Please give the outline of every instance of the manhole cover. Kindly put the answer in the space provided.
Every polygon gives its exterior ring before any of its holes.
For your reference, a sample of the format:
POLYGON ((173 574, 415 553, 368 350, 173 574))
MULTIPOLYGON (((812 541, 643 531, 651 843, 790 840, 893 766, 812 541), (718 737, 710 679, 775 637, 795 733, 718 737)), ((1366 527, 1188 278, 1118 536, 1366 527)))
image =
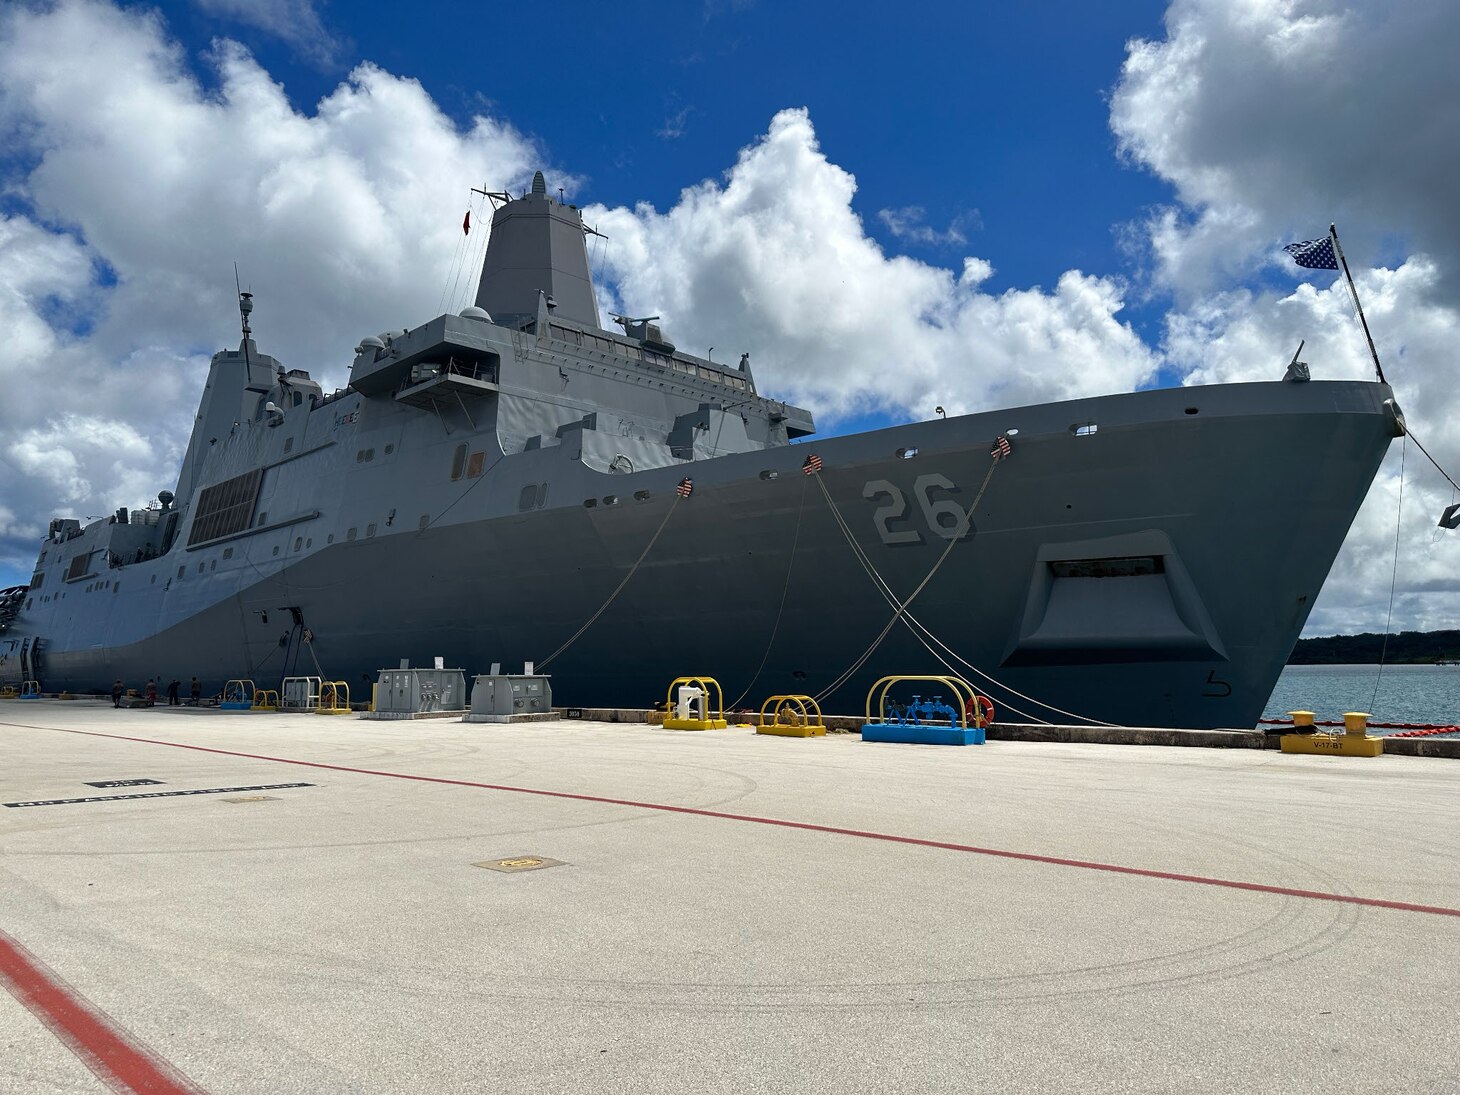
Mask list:
POLYGON ((564 865, 563 861, 540 856, 528 855, 495 860, 478 862, 472 865, 492 870, 513 873, 564 865))

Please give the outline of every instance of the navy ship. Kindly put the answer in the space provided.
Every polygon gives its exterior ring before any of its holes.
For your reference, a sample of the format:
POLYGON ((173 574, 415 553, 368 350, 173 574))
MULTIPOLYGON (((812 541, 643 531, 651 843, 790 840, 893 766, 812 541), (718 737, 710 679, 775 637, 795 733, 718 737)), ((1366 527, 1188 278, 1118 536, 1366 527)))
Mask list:
POLYGON ((1155 390, 987 411, 817 440, 811 413, 761 393, 746 355, 733 367, 678 350, 652 318, 617 317, 605 328, 594 298, 580 210, 549 195, 539 172, 528 194, 498 194, 474 306, 358 342, 347 388, 333 392, 260 350, 250 331, 251 294, 240 293, 243 341, 213 356, 178 481, 147 508, 90 521, 52 519, 29 585, 0 593, 0 681, 77 692, 197 675, 210 693, 236 677, 271 687, 301 673, 362 686, 382 668, 439 657, 472 673, 532 660, 552 673, 558 703, 647 708, 679 674, 714 675, 733 704, 785 693, 818 694, 829 711, 860 712, 869 683, 887 673, 959 672, 995 703, 1000 719, 1189 727, 1253 726, 1266 702, 1402 417, 1383 383, 1309 381, 1304 369, 1272 382, 1155 390))

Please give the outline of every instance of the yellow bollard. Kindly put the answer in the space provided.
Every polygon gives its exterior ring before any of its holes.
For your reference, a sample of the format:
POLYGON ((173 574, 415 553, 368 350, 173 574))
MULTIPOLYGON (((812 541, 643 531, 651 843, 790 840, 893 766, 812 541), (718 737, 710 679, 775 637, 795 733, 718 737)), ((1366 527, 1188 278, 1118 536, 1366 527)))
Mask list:
POLYGON ((1313 712, 1296 711, 1287 713, 1293 718, 1295 727, 1304 728, 1308 731, 1281 735, 1281 750, 1285 753, 1366 757, 1377 757, 1383 753, 1384 738, 1366 735, 1369 712, 1344 712, 1344 730, 1343 734, 1324 731, 1312 732, 1313 712))

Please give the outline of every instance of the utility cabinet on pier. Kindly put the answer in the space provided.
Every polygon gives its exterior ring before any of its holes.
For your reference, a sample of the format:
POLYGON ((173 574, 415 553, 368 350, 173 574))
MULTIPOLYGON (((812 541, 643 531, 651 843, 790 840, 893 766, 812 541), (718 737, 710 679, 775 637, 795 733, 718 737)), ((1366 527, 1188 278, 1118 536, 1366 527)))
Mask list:
POLYGON ((509 722, 513 716, 532 714, 550 714, 552 709, 552 696, 548 675, 517 675, 496 673, 476 675, 471 696, 471 709, 465 720, 471 722, 509 722))
POLYGON ((380 715, 406 717, 441 713, 458 714, 465 710, 465 675, 462 669, 401 667, 380 670, 375 695, 375 714, 380 715))

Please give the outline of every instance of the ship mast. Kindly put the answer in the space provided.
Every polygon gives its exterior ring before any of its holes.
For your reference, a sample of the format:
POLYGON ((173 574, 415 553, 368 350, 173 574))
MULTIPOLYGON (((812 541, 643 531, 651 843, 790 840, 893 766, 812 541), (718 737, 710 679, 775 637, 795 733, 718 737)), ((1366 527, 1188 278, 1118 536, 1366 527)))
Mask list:
POLYGON ((251 329, 249 323, 249 316, 253 308, 252 301, 252 293, 242 291, 237 266, 235 262, 235 278, 239 301, 243 341, 242 348, 245 357, 246 375, 251 376, 251 364, 249 348, 251 339, 251 329))

